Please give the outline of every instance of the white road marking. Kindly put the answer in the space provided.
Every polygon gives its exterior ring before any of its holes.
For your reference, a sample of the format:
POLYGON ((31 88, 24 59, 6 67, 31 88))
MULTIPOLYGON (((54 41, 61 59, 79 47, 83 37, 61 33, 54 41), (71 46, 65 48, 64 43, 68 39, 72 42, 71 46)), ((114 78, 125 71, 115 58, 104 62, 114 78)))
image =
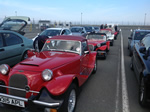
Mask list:
POLYGON ((119 109, 119 100, 120 86, 120 49, 119 47, 119 51, 118 62, 118 68, 117 77, 117 81, 116 86, 117 84, 116 91, 116 99, 115 112, 120 112, 119 109))
POLYGON ((122 79, 121 77, 122 81, 121 80, 122 84, 122 112, 130 112, 129 107, 128 94, 127 87, 126 78, 125 71, 124 56, 123 44, 123 40, 122 31, 121 33, 121 73, 122 79))

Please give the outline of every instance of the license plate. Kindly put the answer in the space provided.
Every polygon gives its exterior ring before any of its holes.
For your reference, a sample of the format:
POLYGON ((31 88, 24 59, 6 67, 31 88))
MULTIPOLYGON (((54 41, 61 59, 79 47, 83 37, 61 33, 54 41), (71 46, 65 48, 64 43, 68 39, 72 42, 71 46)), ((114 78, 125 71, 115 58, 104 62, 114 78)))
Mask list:
POLYGON ((12 105, 20 107, 25 107, 25 105, 24 101, 19 100, 15 99, 2 96, 0 96, 0 102, 3 103, 12 105))

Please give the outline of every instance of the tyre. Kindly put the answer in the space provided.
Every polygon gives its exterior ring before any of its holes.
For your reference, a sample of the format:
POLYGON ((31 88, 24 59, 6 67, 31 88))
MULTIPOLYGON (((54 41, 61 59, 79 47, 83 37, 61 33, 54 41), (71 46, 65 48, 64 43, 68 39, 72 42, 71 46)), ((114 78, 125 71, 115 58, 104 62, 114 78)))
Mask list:
POLYGON ((145 107, 147 104, 147 100, 146 102, 147 98, 147 92, 146 87, 143 76, 140 81, 139 90, 139 102, 142 107, 145 107))
POLYGON ((21 61, 27 59, 28 58, 27 51, 25 51, 21 59, 21 61))
POLYGON ((104 55, 104 59, 106 59, 107 55, 107 51, 104 55))
POLYGON ((77 97, 77 88, 75 84, 73 82, 65 94, 64 102, 63 103, 60 109, 60 112, 74 112, 76 107, 77 97))
POLYGON ((95 74, 97 70, 97 60, 96 58, 93 70, 93 72, 91 73, 95 74))
POLYGON ((112 43, 111 41, 110 46, 113 46, 113 42, 112 43))

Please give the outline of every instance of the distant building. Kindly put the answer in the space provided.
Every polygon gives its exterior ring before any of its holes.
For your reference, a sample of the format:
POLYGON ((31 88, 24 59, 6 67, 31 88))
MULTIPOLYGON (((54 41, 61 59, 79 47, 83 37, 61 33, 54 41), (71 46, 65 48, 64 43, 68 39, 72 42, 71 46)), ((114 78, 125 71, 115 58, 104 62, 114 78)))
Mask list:
POLYGON ((50 23, 52 23, 48 20, 39 20, 39 29, 41 29, 41 31, 42 31, 50 27, 50 23))

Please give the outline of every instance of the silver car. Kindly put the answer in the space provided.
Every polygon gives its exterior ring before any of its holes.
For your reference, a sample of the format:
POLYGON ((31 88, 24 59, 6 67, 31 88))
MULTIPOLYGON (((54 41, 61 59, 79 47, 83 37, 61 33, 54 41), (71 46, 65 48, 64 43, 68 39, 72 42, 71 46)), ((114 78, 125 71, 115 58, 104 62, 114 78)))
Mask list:
POLYGON ((32 39, 33 41, 39 36, 48 36, 50 39, 52 36, 65 35, 72 35, 71 31, 67 28, 48 28, 42 32, 32 39))
POLYGON ((150 34, 150 30, 141 30, 137 29, 139 30, 135 30, 132 32, 130 37, 128 37, 128 46, 129 52, 129 56, 132 56, 133 52, 133 48, 135 43, 137 43, 145 37, 145 34, 146 36, 149 32, 150 34))

